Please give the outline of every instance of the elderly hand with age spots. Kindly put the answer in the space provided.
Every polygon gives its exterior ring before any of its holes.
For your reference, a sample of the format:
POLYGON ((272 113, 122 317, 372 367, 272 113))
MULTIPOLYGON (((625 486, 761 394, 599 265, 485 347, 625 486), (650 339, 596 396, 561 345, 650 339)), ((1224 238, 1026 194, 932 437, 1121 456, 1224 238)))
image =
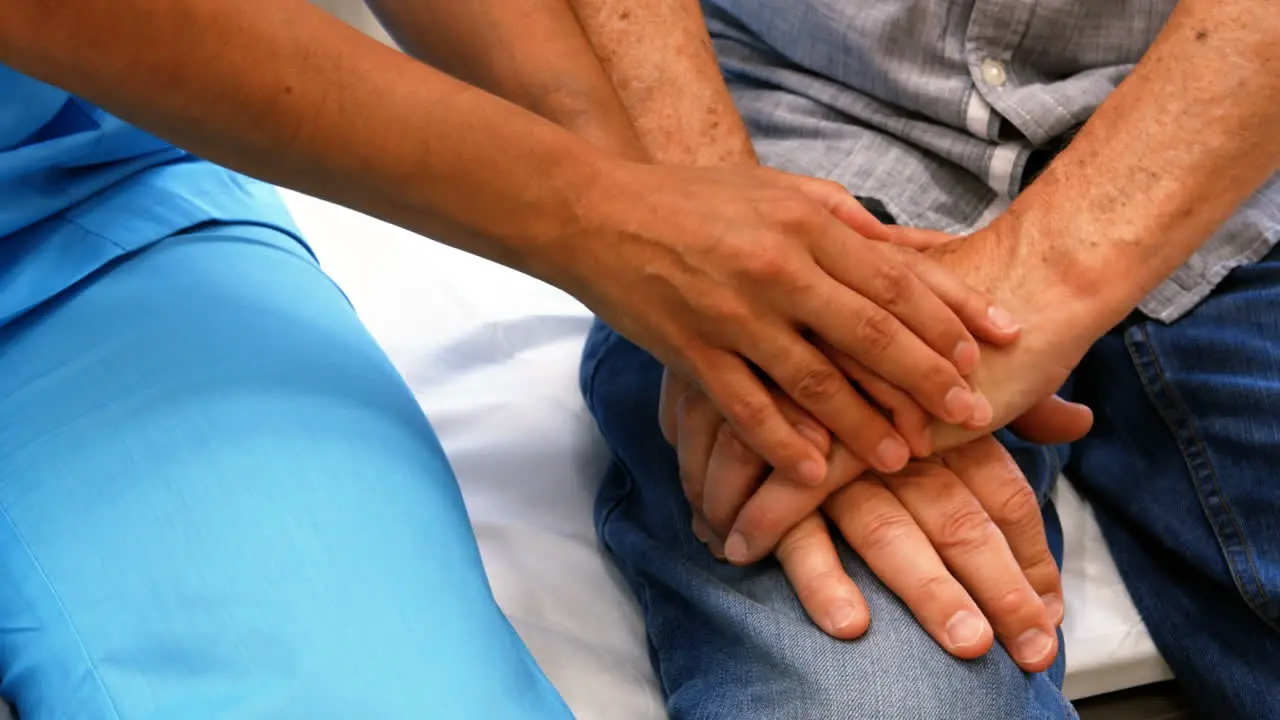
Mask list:
MULTIPOLYGON (((845 639, 860 636, 870 624, 867 606, 837 556, 824 513, 877 576, 908 605, 924 627, 950 654, 969 659, 985 654, 996 635, 1024 671, 1044 670, 1057 650, 1054 629, 1063 612, 1060 578, 1047 545, 1037 500, 1013 460, 990 434, 930 426, 928 417, 912 401, 828 348, 834 358, 887 413, 918 454, 927 455, 933 443, 952 448, 892 475, 871 473, 838 444, 832 445, 828 431, 792 403, 782 404, 788 419, 829 458, 831 473, 820 488, 801 488, 776 475, 760 485, 768 467, 742 444, 697 389, 672 373, 664 377, 661 420, 664 434, 678 449, 682 481, 694 511, 694 532, 722 558, 726 552, 737 562, 753 561, 773 549, 811 618, 828 633, 845 639), (728 549, 719 539, 730 537, 728 549)), ((1075 363, 1080 340, 1044 343, 1041 330, 1052 314, 1046 302, 1011 303, 1029 318, 1029 330, 1013 348, 984 351, 983 377, 992 377, 1021 365, 1042 369, 1037 376, 1024 371, 993 394, 1002 417, 1032 405, 1013 425, 1026 438, 1042 442, 1066 442, 1085 434, 1092 420, 1088 410, 1049 396, 1075 363), (1040 363, 1049 352, 1057 361, 1040 363)), ((882 238, 926 251, 1007 303, 1029 279, 1008 267, 1010 244, 993 232, 956 243, 941 233, 893 228, 882 238)))

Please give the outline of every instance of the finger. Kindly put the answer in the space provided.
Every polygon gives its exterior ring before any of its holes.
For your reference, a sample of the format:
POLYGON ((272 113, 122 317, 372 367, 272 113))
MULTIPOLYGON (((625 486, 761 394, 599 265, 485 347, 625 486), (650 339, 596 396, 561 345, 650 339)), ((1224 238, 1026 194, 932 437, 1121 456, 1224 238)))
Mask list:
POLYGON ((677 404, 677 440, 676 444, 677 460, 682 488, 694 511, 698 512, 702 505, 706 473, 720 427, 724 422, 719 412, 705 395, 695 390, 684 395, 677 404))
MULTIPOLYGON (((707 522, 712 533, 720 538, 726 538, 737 513, 760 484, 767 467, 763 459, 739 440, 730 426, 721 424, 706 471, 701 503, 698 507, 707 522)), ((730 545, 726 550, 726 554, 733 556, 737 554, 737 548, 730 545)))
POLYGON ((816 450, 825 457, 830 452, 832 445, 832 439, 830 431, 820 422, 790 398, 780 393, 775 393, 774 397, 782 414, 805 438, 811 442, 816 450))
POLYGON ((659 424, 664 438, 670 444, 675 445, 677 438, 677 408, 680 401, 687 393, 694 389, 694 385, 681 375, 664 367, 662 377, 659 400, 659 424))
POLYGON ((915 252, 883 243, 872 243, 842 229, 814 247, 815 260, 839 284, 856 290, 865 304, 869 301, 907 329, 911 334, 897 332, 898 340, 903 343, 912 333, 926 345, 940 361, 950 364, 961 373, 970 372, 977 362, 978 344, 961 320, 915 273, 903 259, 905 253, 915 252))
POLYGON ((736 564, 750 564, 769 554, 785 534, 818 509, 826 498, 864 472, 868 466, 856 457, 842 444, 836 443, 828 456, 828 474, 822 483, 816 486, 799 485, 777 471, 771 473, 743 507, 734 523, 728 539, 736 553, 728 559, 736 564))
POLYGON ((1005 345, 1015 340, 1020 332, 1020 328, 1013 316, 986 293, 973 288, 957 274, 929 257, 913 250, 899 248, 894 251, 912 270, 921 281, 944 302, 977 337, 996 345, 1005 345))
POLYGON ((1057 650, 1056 635, 1043 603, 1018 564, 1005 538, 974 495, 950 469, 939 463, 923 462, 914 464, 902 473, 884 478, 884 482, 919 525, 951 573, 967 590, 994 628, 996 635, 1020 667, 1029 672, 1041 672, 1052 663, 1057 650))
POLYGON ((709 527, 705 520, 694 510, 692 520, 692 528, 694 536, 702 543, 709 553, 713 555, 717 560, 724 561, 723 545, 717 537, 711 532, 709 527))
POLYGON ((788 175, 792 182, 808 197, 818 203, 845 226, 866 238, 878 240, 887 239, 888 227, 857 201, 843 185, 832 181, 796 175, 788 175))
POLYGON ((854 639, 865 633, 870 623, 870 614, 865 599, 844 568, 825 522, 820 514, 814 512, 783 537, 775 552, 784 572, 810 618, 830 636, 840 639, 854 639))
MULTIPOLYGON (((738 513, 763 479, 768 466, 760 456, 742 443, 734 434, 730 426, 722 424, 707 466, 700 509, 712 532, 719 538, 726 537, 738 513)), ((779 409, 787 419, 824 456, 829 452, 831 444, 830 433, 811 416, 787 397, 775 393, 779 409)), ((734 550, 726 549, 726 553, 733 554, 734 550)))
MULTIPOLYGON (((954 315, 902 263, 878 263, 870 257, 864 262, 870 268, 857 271, 863 278, 835 277, 841 282, 819 281, 818 291, 807 294, 799 317, 806 326, 837 348, 863 363, 873 372, 906 391, 934 416, 951 423, 964 423, 974 415, 977 399, 957 368, 975 365, 978 347, 954 315), (941 355, 920 338, 926 336, 945 349, 941 355), (866 297, 849 291, 849 287, 868 287, 866 297), (936 340, 950 335, 954 340, 936 340)), ((833 429, 843 441, 852 442, 856 439, 833 429)))
POLYGON ((887 228, 884 234, 884 240, 893 244, 913 249, 919 251, 925 251, 957 240, 959 236, 934 230, 901 226, 892 226, 887 228))
MULTIPOLYGON (((702 359, 696 373, 700 386, 724 417, 734 428, 739 438, 764 458, 767 463, 802 482, 819 483, 826 473, 826 460, 781 414, 772 396, 740 357, 727 353, 713 353, 702 359)), ((776 342, 776 338, 769 338, 770 343, 776 342)))
POLYGON ((910 460, 910 448, 885 417, 857 392, 846 376, 821 352, 797 333, 795 342, 773 343, 753 357, 764 372, 770 376, 788 396, 826 427, 839 436, 853 453, 874 467, 885 472, 896 472, 910 460))
POLYGON ((1055 625, 1060 624, 1063 616, 1063 593, 1060 570, 1050 551, 1043 521, 1042 510, 1033 490, 1013 459, 995 439, 989 436, 944 453, 941 458, 969 489, 1001 532, 1022 572, 1045 606, 1048 620, 1055 625))
POLYGON ((1073 442, 1085 436, 1091 428, 1093 420, 1093 413, 1087 406, 1069 402, 1056 395, 1052 395, 1038 403, 1010 424, 1010 429, 1025 440, 1040 444, 1055 444, 1073 442))
POLYGON ((844 488, 825 504, 824 509, 853 548, 882 582, 904 602, 924 629, 944 650, 961 659, 975 659, 991 648, 994 633, 974 600, 951 574, 925 535, 912 517, 880 480, 871 475, 866 475, 844 488))
POLYGON ((706 544, 710 536, 710 529, 706 522, 696 510, 692 512, 691 529, 694 536, 699 542, 706 544))
POLYGON ((887 412, 896 430, 907 442, 914 457, 924 457, 932 454, 932 441, 929 429, 932 418, 910 396, 872 373, 862 364, 823 341, 819 340, 814 344, 826 355, 852 380, 883 409, 887 412))

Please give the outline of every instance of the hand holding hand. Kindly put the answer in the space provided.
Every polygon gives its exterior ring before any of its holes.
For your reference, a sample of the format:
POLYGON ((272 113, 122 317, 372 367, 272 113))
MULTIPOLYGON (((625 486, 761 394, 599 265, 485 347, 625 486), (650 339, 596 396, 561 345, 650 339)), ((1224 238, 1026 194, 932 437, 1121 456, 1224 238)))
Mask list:
POLYGON ((851 229, 874 235, 884 229, 839 185, 764 169, 709 170, 619 164, 625 171, 607 175, 599 193, 581 209, 582 235, 570 244, 581 256, 564 265, 575 270, 570 277, 557 279, 616 329, 700 386, 744 442, 794 482, 813 485, 826 476, 826 459, 782 415, 756 369, 838 436, 854 455, 886 473, 901 469, 909 459, 909 446, 884 417, 848 383, 843 372, 814 345, 817 340, 838 349, 941 420, 978 426, 990 421, 989 405, 963 378, 978 362, 978 345, 971 331, 988 342, 1008 342, 1017 330, 1000 325, 988 299, 931 263, 911 262, 906 254, 851 229))
MULTIPOLYGON (((1022 327, 1017 343, 1008 347, 987 347, 973 377, 993 401, 993 421, 982 431, 930 421, 927 435, 934 450, 959 446, 1009 422, 1017 433, 1037 442, 1063 442, 1083 436, 1093 420, 1088 409, 1052 396, 1094 339, 1072 329, 1080 325, 1069 320, 1074 309, 1055 293, 1055 289, 1036 268, 1045 261, 1020 259, 1018 245, 1010 238, 986 231, 968 238, 935 246, 929 254, 975 286, 985 289, 1016 312, 1022 327)), ((798 485, 781 473, 771 473, 762 485, 755 477, 742 505, 718 511, 737 513, 728 537, 733 562, 751 562, 769 553, 782 535, 822 505, 825 499, 869 468, 838 441, 828 455, 828 475, 818 486, 798 485)), ((910 426, 926 423, 910 397, 858 374, 864 369, 837 349, 821 345, 833 362, 866 385, 868 393, 893 414, 896 424, 911 436, 910 426)), ((940 234, 892 227, 885 232, 896 242, 911 241, 923 246, 937 243, 940 234)), ((727 478, 716 481, 733 485, 743 480, 727 478)))

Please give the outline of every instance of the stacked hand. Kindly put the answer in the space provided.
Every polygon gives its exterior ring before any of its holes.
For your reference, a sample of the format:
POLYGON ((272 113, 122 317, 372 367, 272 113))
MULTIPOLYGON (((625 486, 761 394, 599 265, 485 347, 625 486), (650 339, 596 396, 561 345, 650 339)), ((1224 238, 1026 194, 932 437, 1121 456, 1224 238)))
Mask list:
POLYGON ((978 339, 1004 343, 1018 332, 986 294, 975 290, 925 256, 872 238, 885 230, 840 185, 765 169, 717 170, 619 164, 603 169, 598 193, 582 201, 579 228, 563 246, 576 254, 545 275, 577 296, 611 326, 698 386, 742 441, 793 482, 813 486, 827 477, 827 458, 783 416, 768 387, 773 386, 832 432, 850 453, 878 471, 897 472, 916 449, 844 376, 855 366, 920 407, 920 427, 928 418, 978 428, 992 421, 991 405, 965 378, 980 362, 978 339), (837 350, 846 368, 830 359, 837 350))
MULTIPOLYGON (((1022 668, 1032 672, 1045 669, 1056 654, 1054 627, 1062 618, 1062 595, 1057 569, 1049 553, 1036 497, 1010 457, 990 435, 935 425, 926 432, 927 417, 911 399, 879 381, 828 346, 824 350, 872 395, 915 446, 932 441, 953 448, 894 473, 872 472, 806 412, 778 395, 784 417, 828 457, 829 472, 820 486, 800 486, 778 472, 764 480, 768 464, 745 445, 698 388, 672 372, 664 376, 661 423, 667 439, 677 446, 683 483, 695 513, 694 531, 718 554, 746 563, 774 550, 814 622, 836 637, 855 637, 865 631, 870 620, 865 603, 840 563, 823 517, 824 512, 878 577, 910 607, 926 630, 949 652, 968 659, 985 653, 996 635, 1022 668)), ((1051 397, 1087 345, 1079 338, 1040 330, 1054 325, 1052 297, 1033 298, 1025 291, 1035 279, 1013 268, 1001 239, 981 235, 932 250, 944 262, 1033 321, 1013 347, 984 349, 982 365, 975 374, 995 405, 992 427, 1006 424, 1018 414, 1014 429, 1038 442, 1065 442, 1083 435, 1092 420, 1087 410, 1051 397)), ((936 234, 894 230, 893 239, 922 248, 939 242, 936 234)))

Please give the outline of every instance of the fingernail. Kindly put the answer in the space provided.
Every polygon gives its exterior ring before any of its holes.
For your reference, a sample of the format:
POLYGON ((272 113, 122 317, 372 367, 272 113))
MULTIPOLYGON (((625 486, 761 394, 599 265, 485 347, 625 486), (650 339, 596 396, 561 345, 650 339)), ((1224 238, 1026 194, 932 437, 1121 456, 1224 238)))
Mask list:
POLYGON ((876 456, 882 470, 888 472, 896 472, 902 469, 910 459, 910 449, 904 442, 894 437, 884 439, 877 447, 876 456))
POLYGON ((1046 613, 1055 625, 1060 625, 1064 618, 1065 610, 1064 604, 1062 598, 1055 593, 1051 593, 1040 596, 1046 609, 1046 613))
POLYGON ((967 340, 963 340, 956 345, 952 355, 953 362, 958 371, 962 374, 967 374, 977 365, 979 358, 979 347, 974 343, 967 340))
POLYGON ((797 469, 798 477, 802 484, 815 485, 821 483, 825 477, 825 468, 824 464, 814 460, 806 460, 801 462, 797 469))
POLYGON ((736 564, 745 563, 748 559, 748 547, 745 538, 740 532, 734 531, 730 535, 724 546, 724 554, 729 561, 736 564))
POLYGON ((1011 313, 999 306, 993 305, 989 307, 987 314, 989 322, 993 328, 1001 332, 1008 333, 1016 332, 1019 328, 1018 324, 1011 313))
POLYGON ((956 648, 968 647, 978 643, 983 638, 986 627, 985 621, 976 613, 969 611, 962 611, 955 614, 948 622, 946 626, 948 639, 952 646, 956 648))
POLYGON ((795 426, 798 432, 807 440, 817 448, 821 449, 827 442, 827 435, 807 423, 802 423, 795 426))
POLYGON ((944 399, 944 406, 948 414, 948 421, 954 423, 961 423, 972 416, 975 401, 972 392, 963 387, 955 387, 950 390, 944 399))
POLYGON ((1036 663, 1042 661, 1052 649, 1053 639, 1041 629, 1032 629, 1022 634, 1015 643, 1015 655, 1022 663, 1036 663))
POLYGON ((842 604, 837 605, 830 610, 827 617, 827 626, 828 632, 834 633, 842 630, 848 626, 855 620, 857 613, 856 608, 851 604, 842 604))
POLYGON ((975 425, 986 427, 993 420, 993 410, 989 402, 982 393, 973 393, 973 407, 969 422, 975 425))

